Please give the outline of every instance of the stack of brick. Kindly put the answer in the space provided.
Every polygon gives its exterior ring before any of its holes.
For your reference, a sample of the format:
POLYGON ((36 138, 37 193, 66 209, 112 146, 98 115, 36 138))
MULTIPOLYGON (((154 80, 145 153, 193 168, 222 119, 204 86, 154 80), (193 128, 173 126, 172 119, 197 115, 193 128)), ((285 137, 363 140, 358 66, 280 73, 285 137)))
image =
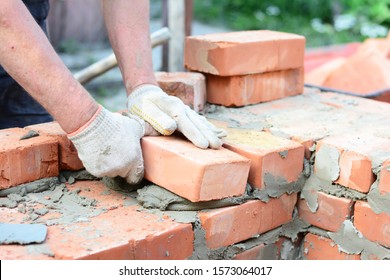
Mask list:
POLYGON ((299 35, 265 30, 258 31, 244 31, 186 37, 184 66, 190 70, 206 74, 207 94, 207 102, 227 106, 243 106, 282 98, 299 94, 303 92, 303 70, 305 43, 305 38, 299 35))
POLYGON ((390 102, 390 35, 386 38, 373 38, 365 40, 353 53, 349 53, 348 56, 342 56, 334 58, 306 73, 305 78, 305 83, 320 86, 331 89, 353 93, 383 101, 390 102))

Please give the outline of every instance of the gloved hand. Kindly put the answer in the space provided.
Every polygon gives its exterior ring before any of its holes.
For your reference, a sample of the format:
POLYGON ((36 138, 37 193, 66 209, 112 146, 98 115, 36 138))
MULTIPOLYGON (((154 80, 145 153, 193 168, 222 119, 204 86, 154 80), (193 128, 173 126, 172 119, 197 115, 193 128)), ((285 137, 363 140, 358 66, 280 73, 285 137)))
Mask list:
POLYGON ((140 139, 145 133, 145 124, 143 120, 135 119, 123 116, 117 113, 113 113, 100 106, 98 110, 88 123, 75 132, 67 135, 74 144, 78 152, 79 157, 87 171, 97 177, 107 176, 112 177, 120 176, 126 179, 129 184, 135 184, 142 180, 144 173, 143 158, 140 143, 140 139))
POLYGON ((163 92, 160 87, 149 84, 145 84, 135 88, 128 98, 128 109, 131 114, 138 116, 150 124, 156 130, 163 135, 171 135, 176 129, 189 139, 193 144, 201 148, 205 149, 209 147, 215 149, 222 147, 222 138, 226 136, 226 131, 217 128, 209 122, 202 116, 193 111, 178 98, 174 96, 170 96, 163 92))

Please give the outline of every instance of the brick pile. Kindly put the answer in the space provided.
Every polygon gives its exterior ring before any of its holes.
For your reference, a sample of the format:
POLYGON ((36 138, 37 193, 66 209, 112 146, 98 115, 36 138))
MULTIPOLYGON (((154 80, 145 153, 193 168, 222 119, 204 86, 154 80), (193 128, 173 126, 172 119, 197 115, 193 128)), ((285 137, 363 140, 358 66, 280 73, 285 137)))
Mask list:
MULTIPOLYGON (((390 104, 366 99, 318 91, 307 88, 303 94, 236 108, 228 108, 217 105, 207 105, 202 114, 217 126, 228 130, 228 136, 221 150, 200 150, 179 135, 167 137, 144 137, 141 141, 145 163, 145 180, 138 186, 128 186, 118 179, 98 178, 85 174, 72 144, 56 122, 21 128, 0 130, 0 223, 45 224, 48 229, 46 240, 39 244, 0 244, 0 259, 275 259, 390 259, 390 133, 390 104)), ((219 67, 222 61, 218 60, 218 64, 206 69, 222 71, 219 67)), ((180 77, 180 84, 192 84, 180 77)), ((204 46, 200 44, 199 52, 205 54, 204 46)))
POLYGON ((246 31, 186 37, 184 65, 190 70, 206 74, 207 94, 207 102, 227 106, 243 106, 277 99, 303 93, 303 67, 305 44, 305 38, 300 35, 264 30, 258 31, 246 31))
MULTIPOLYGON (((306 70, 305 83, 315 85, 368 97, 378 100, 389 102, 390 98, 390 32, 388 38, 373 38, 367 39, 362 43, 358 43, 347 45, 344 49, 329 51, 336 53, 332 59, 328 59, 329 55, 321 51, 317 52, 318 56, 327 57, 325 62, 306 70)), ((308 57, 307 60, 312 60, 312 57, 308 57)))

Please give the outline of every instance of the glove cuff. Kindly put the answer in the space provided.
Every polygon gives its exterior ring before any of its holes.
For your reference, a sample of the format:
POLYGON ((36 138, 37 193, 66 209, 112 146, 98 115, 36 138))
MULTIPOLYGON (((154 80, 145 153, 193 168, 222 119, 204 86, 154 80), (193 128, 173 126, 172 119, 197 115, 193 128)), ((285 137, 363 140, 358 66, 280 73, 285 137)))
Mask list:
POLYGON ((139 86, 138 86, 130 93, 129 98, 131 97, 134 98, 140 95, 142 95, 146 92, 153 92, 151 91, 158 92, 162 92, 161 88, 160 87, 153 84, 143 84, 139 86))
POLYGON ((93 145, 104 143, 114 135, 120 130, 120 124, 117 122, 115 122, 111 115, 112 113, 107 110, 100 105, 99 104, 99 109, 89 121, 75 132, 68 134, 68 138, 73 142, 76 147, 81 146, 95 146, 93 145))

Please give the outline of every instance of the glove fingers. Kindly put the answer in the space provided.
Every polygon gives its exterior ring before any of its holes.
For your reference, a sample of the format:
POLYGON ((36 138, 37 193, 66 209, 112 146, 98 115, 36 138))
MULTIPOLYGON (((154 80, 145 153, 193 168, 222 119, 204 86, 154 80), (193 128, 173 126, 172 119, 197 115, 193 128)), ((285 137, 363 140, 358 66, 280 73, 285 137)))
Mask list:
POLYGON ((130 113, 134 114, 140 117, 149 123, 156 130, 163 135, 170 135, 176 130, 177 126, 176 121, 169 116, 158 108, 158 107, 153 104, 149 102, 144 102, 141 109, 136 105, 129 108, 130 113))
POLYGON ((126 180, 129 184, 136 184, 140 182, 143 179, 144 175, 144 167, 143 160, 140 160, 140 161, 134 164, 127 176, 124 176, 126 180))
POLYGON ((186 112, 189 118, 201 132, 202 134, 207 140, 209 144, 208 146, 214 149, 218 149, 222 146, 222 142, 218 136, 216 132, 216 128, 210 123, 202 116, 199 115, 193 111, 188 107, 186 107, 186 112))
POLYGON ((178 125, 178 130, 185 136, 195 145, 200 148, 205 149, 209 148, 209 143, 207 139, 203 136, 203 134, 199 129, 190 119, 187 115, 185 111, 183 113, 179 114, 176 118, 178 125))

